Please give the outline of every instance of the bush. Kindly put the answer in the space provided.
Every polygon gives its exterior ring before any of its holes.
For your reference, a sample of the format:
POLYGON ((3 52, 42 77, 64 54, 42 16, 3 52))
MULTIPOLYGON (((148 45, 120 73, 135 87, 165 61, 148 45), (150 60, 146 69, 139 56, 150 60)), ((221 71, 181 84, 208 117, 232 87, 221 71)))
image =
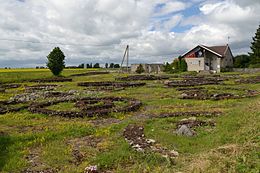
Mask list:
POLYGON ((144 68, 143 67, 141 63, 137 68, 136 71, 136 73, 140 74, 145 72, 144 68))
POLYGON ((60 75, 60 74, 65 67, 65 61, 64 63, 65 57, 65 56, 63 52, 61 51, 59 47, 55 47, 50 53, 47 57, 48 61, 47 63, 47 67, 50 69, 53 74, 53 75, 57 76, 60 75))

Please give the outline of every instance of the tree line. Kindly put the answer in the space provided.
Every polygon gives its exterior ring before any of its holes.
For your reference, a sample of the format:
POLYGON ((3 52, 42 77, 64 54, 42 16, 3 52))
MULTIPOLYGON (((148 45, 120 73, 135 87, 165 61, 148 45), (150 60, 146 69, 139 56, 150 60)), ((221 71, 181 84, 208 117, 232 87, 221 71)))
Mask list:
MULTIPOLYGON (((89 68, 101 68, 99 63, 95 63, 94 66, 92 63, 88 64, 89 63, 85 64, 83 63, 79 65, 78 68, 86 68, 84 67, 89 68)), ((120 68, 120 65, 119 64, 109 63, 111 64, 105 63, 105 68, 120 68)))
POLYGON ((260 68, 260 24, 259 27, 256 32, 254 37, 252 39, 254 40, 251 43, 251 52, 247 53, 249 54, 237 55, 234 59, 234 67, 237 68, 260 68))

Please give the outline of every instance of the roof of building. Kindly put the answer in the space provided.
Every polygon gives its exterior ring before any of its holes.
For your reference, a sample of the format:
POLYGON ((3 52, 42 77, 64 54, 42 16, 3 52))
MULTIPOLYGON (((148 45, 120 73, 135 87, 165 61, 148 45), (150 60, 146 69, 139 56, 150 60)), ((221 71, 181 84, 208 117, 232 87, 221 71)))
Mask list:
POLYGON ((199 47, 203 48, 216 55, 220 57, 224 57, 225 56, 227 51, 230 50, 228 43, 227 45, 221 46, 211 46, 211 47, 203 45, 199 45, 194 48, 190 50, 181 56, 186 56, 187 54, 191 52, 198 47, 199 47))
POLYGON ((230 46, 227 45, 223 46, 213 46, 211 47, 203 46, 206 47, 216 53, 220 54, 221 56, 225 56, 226 53, 229 47, 230 46))

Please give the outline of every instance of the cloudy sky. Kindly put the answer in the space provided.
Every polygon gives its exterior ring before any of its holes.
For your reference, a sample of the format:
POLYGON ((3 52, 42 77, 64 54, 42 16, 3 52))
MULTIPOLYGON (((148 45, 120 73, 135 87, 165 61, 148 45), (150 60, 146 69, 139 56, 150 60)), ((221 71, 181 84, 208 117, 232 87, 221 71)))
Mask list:
POLYGON ((227 44, 228 38, 234 54, 246 53, 250 50, 249 46, 252 38, 260 22, 260 0, 0 0, 0 67, 33 67, 37 65, 45 65, 47 55, 54 47, 58 46, 62 49, 66 56, 66 65, 77 65, 81 63, 99 62, 103 64, 106 62, 120 63, 127 43, 130 45, 130 63, 153 63, 171 61, 175 57, 181 54, 199 44, 212 45, 220 45, 227 44))

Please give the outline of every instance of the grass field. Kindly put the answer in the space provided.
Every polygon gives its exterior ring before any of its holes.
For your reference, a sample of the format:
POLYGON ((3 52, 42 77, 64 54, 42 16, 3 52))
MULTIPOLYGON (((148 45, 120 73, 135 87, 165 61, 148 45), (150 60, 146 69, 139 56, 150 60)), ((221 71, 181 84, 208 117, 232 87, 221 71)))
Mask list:
MULTIPOLYGON (((43 170, 47 168, 51 168, 63 173, 83 173, 86 166, 97 165, 99 170, 115 172, 158 172, 162 173, 183 172, 206 172, 210 173, 219 172, 260 173, 260 96, 249 98, 221 100, 217 101, 211 100, 185 100, 179 99, 180 92, 173 88, 166 88, 163 81, 146 81, 146 86, 116 91, 88 91, 86 96, 98 97, 105 96, 119 96, 139 99, 144 104, 139 111, 127 113, 111 113, 99 123, 101 118, 97 117, 91 118, 65 118, 40 114, 33 114, 26 110, 0 115, 0 171, 4 173, 15 172, 20 172, 28 168, 35 170, 43 170), (183 111, 223 111, 221 116, 208 118, 204 116, 198 117, 199 120, 212 120, 216 122, 216 127, 204 126, 196 128, 197 136, 191 137, 179 136, 175 134, 176 122, 186 117, 156 118, 144 118, 139 115, 158 115, 162 113, 181 112, 183 111), (125 127, 133 123, 144 126, 146 138, 154 139, 162 146, 179 152, 179 156, 172 161, 158 154, 151 152, 144 153, 133 150, 125 140, 122 134, 125 127), (79 164, 75 164, 75 157, 72 152, 76 147, 80 147, 80 151, 84 156, 79 164), (27 157, 36 165, 32 166, 27 157), (84 145, 80 145, 81 141, 85 141, 84 145)), ((21 83, 22 87, 15 89, 7 89, 5 93, 0 93, 0 101, 7 100, 13 96, 24 92, 23 85, 34 85, 27 80, 51 77, 49 70, 24 69, 22 70, 0 70, 0 83, 21 83)), ((98 81, 114 81, 115 77, 123 76, 116 73, 109 74, 77 77, 73 77, 73 82, 59 83, 58 91, 78 90, 82 91, 86 88, 77 86, 77 82, 98 81)), ((243 89, 260 90, 260 84, 235 84, 232 78, 223 85, 209 85, 204 87, 210 90, 221 92, 229 92, 228 87, 243 89)), ((77 111, 70 102, 49 107, 50 109, 61 110, 69 109, 77 111)), ((85 72, 88 70, 71 70, 67 69, 63 72, 64 76, 85 72)), ((259 76, 260 74, 240 74, 245 77, 259 76)), ((239 94, 241 90, 235 90, 235 94, 239 94)), ((229 75, 232 73, 225 73, 220 75, 229 75)))

